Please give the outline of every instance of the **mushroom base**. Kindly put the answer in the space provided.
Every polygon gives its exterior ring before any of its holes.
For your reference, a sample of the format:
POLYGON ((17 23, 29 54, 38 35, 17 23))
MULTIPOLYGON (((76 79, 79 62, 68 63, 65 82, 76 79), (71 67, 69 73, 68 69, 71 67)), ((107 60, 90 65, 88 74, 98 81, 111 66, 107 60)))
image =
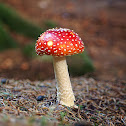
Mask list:
POLYGON ((57 81, 57 99, 60 104, 65 105, 71 107, 69 106, 74 106, 74 103, 75 99, 71 84, 70 80, 67 66, 66 59, 65 57, 53 57, 53 58, 54 67, 55 77, 57 81))

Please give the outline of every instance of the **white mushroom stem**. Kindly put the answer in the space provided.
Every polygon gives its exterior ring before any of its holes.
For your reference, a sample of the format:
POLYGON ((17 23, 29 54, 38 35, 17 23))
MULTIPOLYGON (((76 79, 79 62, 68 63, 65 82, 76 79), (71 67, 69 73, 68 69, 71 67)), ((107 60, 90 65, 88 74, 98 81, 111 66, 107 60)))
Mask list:
POLYGON ((57 99, 60 104, 65 105, 71 107, 69 106, 74 106, 74 103, 75 99, 71 84, 70 80, 67 66, 66 59, 65 57, 57 57, 53 56, 53 63, 54 67, 55 77, 57 81, 57 99))

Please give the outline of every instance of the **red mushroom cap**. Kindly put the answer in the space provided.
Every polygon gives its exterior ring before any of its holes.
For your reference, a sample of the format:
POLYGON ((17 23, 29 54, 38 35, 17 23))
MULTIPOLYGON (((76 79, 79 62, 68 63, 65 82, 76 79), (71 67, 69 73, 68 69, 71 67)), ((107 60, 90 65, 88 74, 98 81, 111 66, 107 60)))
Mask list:
POLYGON ((39 55, 44 55, 42 54, 57 56, 63 56, 76 54, 81 53, 84 51, 84 45, 81 39, 78 35, 78 34, 69 29, 63 28, 56 29, 58 28, 54 29, 50 29, 45 32, 42 34, 40 36, 37 41, 35 49, 36 49, 36 53, 39 55))

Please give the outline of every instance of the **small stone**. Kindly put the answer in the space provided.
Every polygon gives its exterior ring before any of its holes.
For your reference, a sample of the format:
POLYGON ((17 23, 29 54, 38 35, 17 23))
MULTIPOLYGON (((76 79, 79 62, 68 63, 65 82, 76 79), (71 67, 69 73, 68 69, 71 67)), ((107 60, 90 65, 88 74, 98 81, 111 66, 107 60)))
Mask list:
POLYGON ((39 101, 43 101, 46 97, 41 95, 37 97, 36 100, 39 101))
POLYGON ((1 83, 4 84, 8 82, 9 81, 5 78, 3 78, 2 80, 1 78, 1 83))

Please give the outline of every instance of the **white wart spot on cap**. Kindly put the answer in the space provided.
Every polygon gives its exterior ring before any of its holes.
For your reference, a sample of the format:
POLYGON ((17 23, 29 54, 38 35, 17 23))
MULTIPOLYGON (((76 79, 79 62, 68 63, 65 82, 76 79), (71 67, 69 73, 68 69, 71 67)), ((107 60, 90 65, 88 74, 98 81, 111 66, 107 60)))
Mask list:
POLYGON ((57 50, 55 50, 54 53, 57 53, 57 50))

